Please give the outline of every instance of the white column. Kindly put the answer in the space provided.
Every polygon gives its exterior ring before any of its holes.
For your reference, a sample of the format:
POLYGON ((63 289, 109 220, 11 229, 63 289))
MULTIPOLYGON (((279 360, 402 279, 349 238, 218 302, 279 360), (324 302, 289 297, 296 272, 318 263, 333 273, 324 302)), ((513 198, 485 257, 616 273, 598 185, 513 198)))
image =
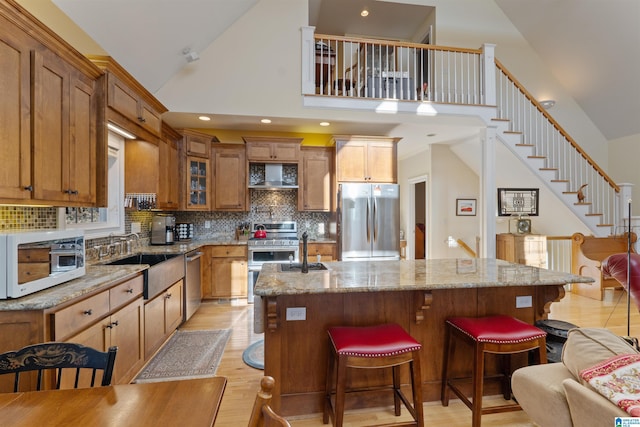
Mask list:
POLYGON ((496 168, 496 127, 487 127, 481 137, 482 160, 480 178, 480 209, 481 233, 480 252, 479 257, 490 258, 495 258, 496 254, 496 215, 497 193, 495 172, 496 168))
POLYGON ((315 27, 301 27, 301 47, 302 51, 301 54, 302 62, 301 66, 302 74, 302 94, 315 94, 315 38, 314 40, 315 27))
POLYGON ((482 70, 483 76, 484 99, 482 102, 486 105, 496 105, 496 78, 495 53, 495 44, 484 43, 482 48, 483 52, 482 70))

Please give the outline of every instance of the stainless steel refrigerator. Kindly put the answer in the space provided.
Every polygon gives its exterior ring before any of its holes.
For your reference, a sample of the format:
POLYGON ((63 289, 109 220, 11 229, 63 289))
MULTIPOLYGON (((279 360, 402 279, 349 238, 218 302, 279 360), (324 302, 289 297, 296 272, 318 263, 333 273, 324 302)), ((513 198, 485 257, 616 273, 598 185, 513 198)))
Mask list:
POLYGON ((385 260, 399 260, 399 216, 399 186, 395 184, 376 184, 342 183, 339 189, 339 221, 340 257, 341 261, 378 259, 385 260))

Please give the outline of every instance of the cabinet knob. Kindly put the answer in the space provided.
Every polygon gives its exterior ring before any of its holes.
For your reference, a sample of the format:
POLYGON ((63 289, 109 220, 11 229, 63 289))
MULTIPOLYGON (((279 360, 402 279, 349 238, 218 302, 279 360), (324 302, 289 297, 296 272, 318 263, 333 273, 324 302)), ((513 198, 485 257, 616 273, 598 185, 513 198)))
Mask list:
POLYGON ((166 299, 170 299, 172 296, 172 294, 171 293, 167 293, 165 297, 166 299))
POLYGON ((92 309, 87 309, 89 310, 85 310, 83 313, 83 314, 88 316, 92 315, 92 309))
POLYGON ((138 120, 140 123, 144 123, 146 122, 146 118, 145 120, 144 118, 140 116, 139 118, 138 116, 138 120))
POLYGON ((27 191, 33 191, 33 186, 31 185, 27 186, 26 185, 23 189, 27 191))
POLYGON ((133 292, 133 289, 131 288, 130 288, 125 291, 130 294, 134 293, 133 292))

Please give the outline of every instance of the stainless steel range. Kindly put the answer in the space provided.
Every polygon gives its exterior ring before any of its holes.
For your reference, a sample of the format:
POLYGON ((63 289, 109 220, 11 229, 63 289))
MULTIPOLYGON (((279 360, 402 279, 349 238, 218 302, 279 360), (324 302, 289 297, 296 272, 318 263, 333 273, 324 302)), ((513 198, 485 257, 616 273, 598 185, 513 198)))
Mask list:
POLYGON ((266 231, 266 238, 250 238, 248 245, 248 303, 254 303, 254 298, 253 289, 263 264, 268 263, 295 262, 299 262, 299 246, 300 242, 297 236, 297 223, 294 221, 282 221, 278 222, 256 223, 251 224, 251 236, 263 226, 266 231))

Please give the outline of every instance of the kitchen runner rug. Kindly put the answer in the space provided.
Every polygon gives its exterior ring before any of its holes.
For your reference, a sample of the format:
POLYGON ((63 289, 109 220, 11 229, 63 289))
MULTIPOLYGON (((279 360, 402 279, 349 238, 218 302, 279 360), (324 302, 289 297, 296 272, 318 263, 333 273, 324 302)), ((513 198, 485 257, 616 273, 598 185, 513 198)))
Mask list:
POLYGON ((251 344, 243 353, 243 361, 248 365, 254 368, 264 370, 264 339, 258 341, 251 344))
POLYGON ((138 383, 166 381, 182 379, 209 377, 214 376, 219 365, 227 342, 231 333, 230 329, 223 330, 193 331, 178 330, 152 359, 137 377, 134 382, 138 383))

